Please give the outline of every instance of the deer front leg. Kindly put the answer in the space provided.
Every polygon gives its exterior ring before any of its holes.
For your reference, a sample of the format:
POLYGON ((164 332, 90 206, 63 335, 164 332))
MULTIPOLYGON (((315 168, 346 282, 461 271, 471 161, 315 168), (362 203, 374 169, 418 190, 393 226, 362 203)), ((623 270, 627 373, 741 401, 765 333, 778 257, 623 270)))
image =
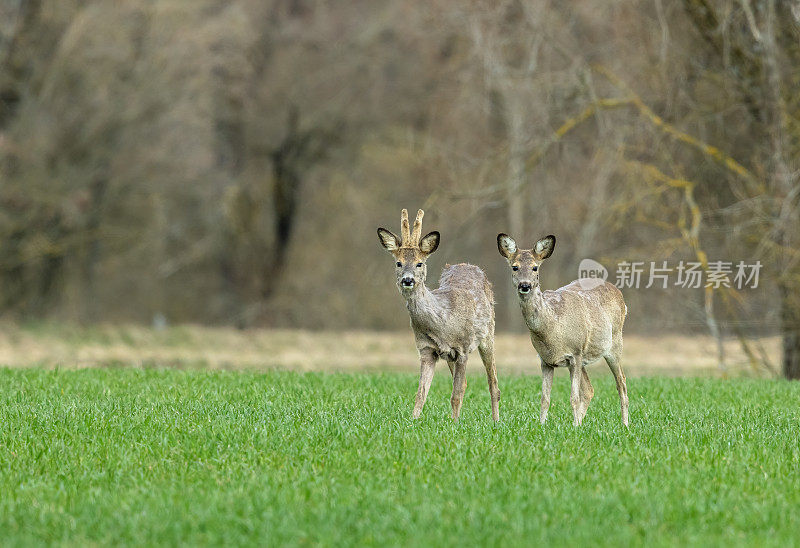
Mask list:
POLYGON ((581 392, 582 379, 583 377, 582 372, 583 366, 581 356, 576 356, 570 359, 569 366, 571 381, 571 391, 570 402, 573 410, 574 422, 574 426, 579 426, 582 421, 582 416, 581 409, 582 405, 581 392))
POLYGON ((542 391, 541 400, 540 423, 542 424, 546 423, 550 402, 550 396, 552 387, 554 372, 554 368, 543 361, 541 362, 542 376, 542 391))
POLYGON ((412 416, 413 419, 418 419, 421 413, 427 397, 433 377, 437 358, 433 352, 429 349, 420 350, 420 376, 418 390, 416 395, 415 404, 412 416))
POLYGON ((466 366, 467 360, 465 356, 459 354, 458 358, 455 361, 454 367, 455 371, 453 378, 453 389, 451 397, 452 416, 453 420, 458 420, 462 406, 466 385, 466 366))
POLYGON ((455 365, 456 361, 447 357, 449 358, 445 358, 445 360, 447 364, 452 377, 454 378, 455 376, 455 365))

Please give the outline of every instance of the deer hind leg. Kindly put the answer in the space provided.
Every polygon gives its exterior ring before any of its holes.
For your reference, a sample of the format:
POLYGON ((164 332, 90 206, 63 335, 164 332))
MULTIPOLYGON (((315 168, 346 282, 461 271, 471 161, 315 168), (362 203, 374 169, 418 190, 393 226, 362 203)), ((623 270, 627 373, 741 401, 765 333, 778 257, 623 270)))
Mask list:
POLYGON ((541 398, 540 423, 542 424, 546 423, 550 402, 550 398, 555 367, 548 365, 543 361, 541 362, 542 376, 542 391, 541 398))
POLYGON ((500 391, 498 385, 493 349, 493 341, 485 341, 479 345, 479 352, 486 370, 489 391, 491 402, 492 417, 495 423, 499 421, 499 411, 500 391))
POLYGON ((615 349, 604 357, 615 378, 620 400, 621 410, 621 415, 622 423, 627 427, 629 423, 628 410, 628 397, 627 392, 626 379, 620 363, 621 351, 621 345, 615 345, 615 349))
POLYGON ((455 361, 454 366, 455 372, 453 378, 453 389, 451 397, 452 416, 453 420, 457 420, 459 418, 466 386, 466 366, 467 360, 465 356, 459 355, 455 361))
MULTIPOLYGON (((450 372, 453 379, 455 378, 456 370, 456 360, 448 357, 449 358, 445 358, 445 360, 448 366, 450 372)), ((465 389, 467 384, 466 378, 464 382, 465 384, 465 389)))
POLYGON ((570 359, 569 366, 571 381, 571 389, 570 402, 573 410, 574 422, 574 426, 579 426, 582 421, 581 409, 582 403, 581 392, 582 380, 583 376, 581 371, 583 367, 581 356, 575 356, 570 359))
POLYGON ((435 366, 437 359, 435 355, 432 351, 425 350, 420 353, 420 376, 418 390, 416 395, 415 404, 412 416, 413 420, 419 418, 426 400, 434 374, 435 366))
POLYGON ((581 385, 581 394, 580 417, 582 421, 585 416, 594 394, 594 390, 589 378, 588 374, 585 368, 581 367, 582 374, 581 385))

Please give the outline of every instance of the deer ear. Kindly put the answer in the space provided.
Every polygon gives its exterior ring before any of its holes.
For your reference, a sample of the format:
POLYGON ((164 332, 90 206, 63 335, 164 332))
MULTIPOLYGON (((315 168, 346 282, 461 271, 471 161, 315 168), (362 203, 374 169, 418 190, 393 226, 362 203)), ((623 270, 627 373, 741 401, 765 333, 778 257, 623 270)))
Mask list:
POLYGON ((421 238, 419 243, 419 247, 422 252, 426 254, 430 254, 434 252, 438 248, 440 241, 440 233, 437 231, 433 231, 421 238))
POLYGON ((377 233, 381 243, 383 247, 389 251, 393 251, 397 249, 401 246, 400 240, 395 234, 390 231, 382 227, 377 229, 377 233))
POLYGON ((513 238, 504 233, 500 233, 497 237, 497 241, 498 249, 501 255, 506 258, 510 258, 513 254, 517 252, 517 244, 513 238))
POLYGON ((552 253, 554 249, 556 240, 555 236, 549 235, 537 241, 534 247, 534 252, 538 257, 541 260, 548 258, 552 253))

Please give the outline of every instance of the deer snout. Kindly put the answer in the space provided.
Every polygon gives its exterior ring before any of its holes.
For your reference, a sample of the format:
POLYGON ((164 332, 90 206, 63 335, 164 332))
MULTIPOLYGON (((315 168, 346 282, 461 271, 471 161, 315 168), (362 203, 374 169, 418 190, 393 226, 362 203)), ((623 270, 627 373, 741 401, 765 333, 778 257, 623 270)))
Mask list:
POLYGON ((402 287, 410 288, 414 286, 415 282, 413 276, 405 276, 401 278, 400 283, 402 287))
POLYGON ((521 294, 526 294, 530 292, 532 287, 530 282, 520 282, 518 285, 518 292, 521 294))

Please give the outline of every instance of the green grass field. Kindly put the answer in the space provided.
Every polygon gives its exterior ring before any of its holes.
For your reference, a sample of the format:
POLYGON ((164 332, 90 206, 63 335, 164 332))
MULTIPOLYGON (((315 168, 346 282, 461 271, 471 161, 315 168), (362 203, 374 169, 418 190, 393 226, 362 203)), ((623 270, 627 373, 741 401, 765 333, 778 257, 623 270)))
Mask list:
POLYGON ((596 395, 582 428, 572 427, 566 378, 557 376, 549 423, 538 425, 539 377, 501 377, 501 423, 491 423, 485 379, 471 376, 460 423, 450 421, 448 376, 437 375, 421 421, 410 421, 417 377, 406 374, 320 374, 187 371, 119 368, 66 371, 0 369, 0 541, 4 544, 211 544, 434 545, 627 544, 670 545, 681 544, 792 545, 800 540, 800 384, 781 381, 641 378, 629 380, 631 430, 620 425, 616 392, 609 374, 595 375, 596 395))

